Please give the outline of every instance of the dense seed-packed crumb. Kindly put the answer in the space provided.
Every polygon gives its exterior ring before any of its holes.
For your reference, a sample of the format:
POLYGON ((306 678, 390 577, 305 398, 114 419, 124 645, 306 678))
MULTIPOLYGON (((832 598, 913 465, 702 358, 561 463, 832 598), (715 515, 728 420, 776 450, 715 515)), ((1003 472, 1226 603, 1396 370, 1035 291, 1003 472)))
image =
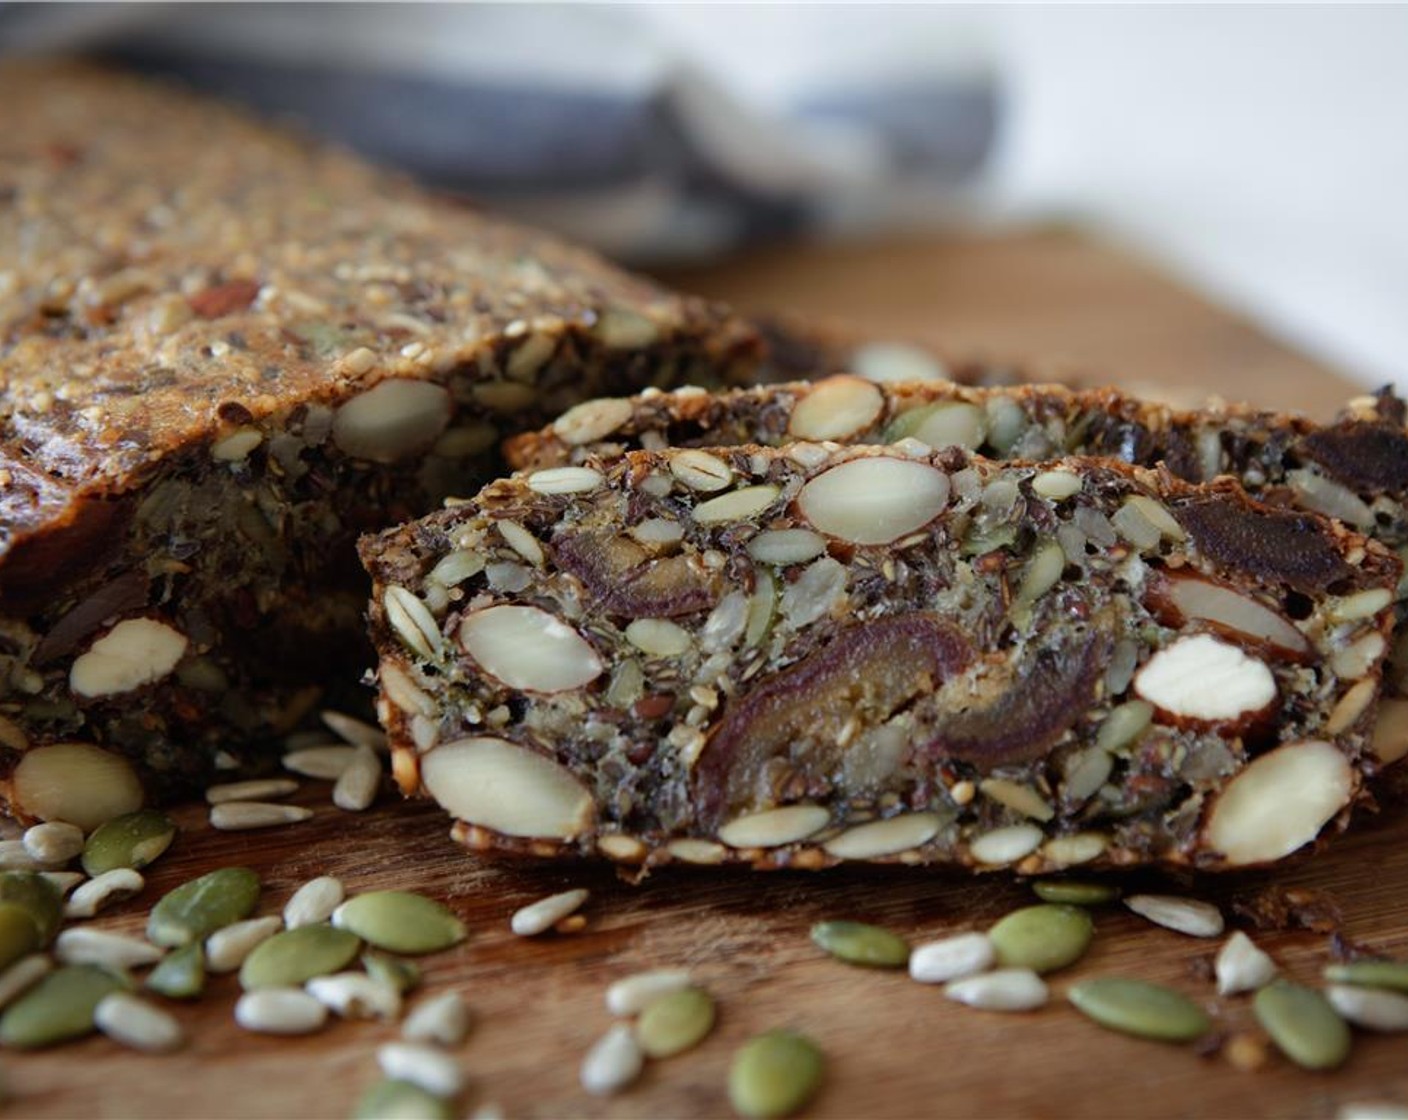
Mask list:
POLYGON ((369 658, 359 619, 364 589, 352 546, 357 534, 435 508, 445 496, 473 491, 492 471, 500 436, 539 424, 587 396, 690 381, 722 382, 751 375, 761 354, 755 332, 722 310, 620 272, 589 252, 478 214, 347 156, 173 87, 74 64, 8 61, 0 70, 6 125, 0 138, 0 369, 0 743, 9 766, 27 745, 69 738, 101 743, 141 762, 150 786, 189 789, 217 768, 242 766, 318 706, 320 689, 337 680, 350 692, 369 658))
POLYGON ((472 501, 362 543, 377 585, 371 615, 381 661, 382 707, 402 788, 427 791, 459 819, 455 834, 473 847, 539 854, 594 853, 635 866, 670 861, 816 867, 846 860, 944 862, 1036 872, 1069 866, 1157 863, 1215 868, 1269 862, 1290 854, 1347 814, 1367 770, 1368 707, 1353 720, 1335 719, 1347 694, 1376 690, 1400 563, 1382 547, 1324 519, 1252 503, 1231 481, 1195 488, 1162 473, 1082 460, 1006 464, 915 444, 845 449, 814 444, 637 452, 500 480, 472 501), (1342 619, 1342 605, 1376 591, 1378 611, 1342 619), (498 796, 480 796, 491 774, 498 796))

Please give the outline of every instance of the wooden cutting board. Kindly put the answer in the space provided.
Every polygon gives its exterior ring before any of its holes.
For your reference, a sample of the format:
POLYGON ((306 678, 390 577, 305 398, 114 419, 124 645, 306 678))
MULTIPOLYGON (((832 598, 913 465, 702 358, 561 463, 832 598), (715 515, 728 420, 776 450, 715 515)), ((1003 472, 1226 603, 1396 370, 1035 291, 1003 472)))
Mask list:
MULTIPOLYGON (((709 1117, 729 1115, 724 1088, 730 1053, 754 1031, 786 1025, 812 1034, 828 1054, 826 1083, 807 1117, 1331 1116, 1346 1102, 1408 1099, 1408 1038, 1358 1036, 1350 1063, 1335 1074, 1305 1074, 1272 1055, 1259 1071, 1241 1072, 1222 1056, 1105 1033, 1062 1004, 1064 990, 1075 978, 1118 973, 1169 983, 1208 1004, 1225 1032, 1251 1026, 1245 998, 1216 1002, 1208 972, 1215 945, 1152 927, 1118 907, 1098 912, 1096 945, 1078 966, 1053 978, 1053 1005, 1035 1014, 1005 1015, 968 1010, 900 974, 854 969, 822 957, 807 939, 813 921, 841 916, 876 921, 917 940, 980 927, 1032 900, 1026 887, 1001 875, 973 878, 921 870, 749 875, 673 869, 632 887, 607 868, 492 864, 472 858, 450 843, 441 814, 385 793, 374 811, 352 816, 330 806, 327 784, 309 782, 299 799, 317 810, 312 821, 263 833, 215 834, 198 805, 176 811, 183 833, 149 875, 147 892, 100 921, 103 927, 139 931, 151 901, 182 880, 218 866, 248 864, 265 877, 264 913, 276 913, 296 885, 317 874, 338 874, 353 891, 390 887, 420 890, 448 900, 474 931, 463 947, 425 959, 428 992, 459 988, 478 1014, 478 1025, 461 1053, 470 1083, 464 1113, 491 1102, 506 1117, 709 1117), (609 1101, 590 1098, 577 1087, 582 1052, 611 1024, 601 997, 607 983, 639 969, 687 964, 720 1001, 719 1027, 695 1052, 650 1066, 637 1087, 609 1101), (524 941, 508 932, 508 917, 517 906, 570 885, 592 888, 585 931, 524 941)), ((1011 356, 1029 352, 1109 369, 1112 378, 1208 389, 1326 415, 1351 389, 1347 383, 1117 252, 1060 232, 991 240, 769 253, 672 281, 745 304, 828 314, 861 328, 1011 356)), ((132 1054, 99 1037, 39 1055, 0 1054, 13 1115, 40 1117, 344 1117, 377 1074, 373 1053, 396 1029, 373 1023, 335 1023, 320 1034, 293 1040, 251 1036, 232 1025, 235 981, 222 976, 198 1004, 174 1009, 192 1036, 186 1051, 161 1057, 132 1054)), ((1232 908, 1266 890, 1302 889, 1339 908, 1344 935, 1386 953, 1408 954, 1408 818, 1385 812, 1321 856, 1280 873, 1153 886, 1190 892, 1232 908)), ((1313 983, 1330 952, 1326 934, 1285 929, 1258 935, 1289 975, 1313 983)))

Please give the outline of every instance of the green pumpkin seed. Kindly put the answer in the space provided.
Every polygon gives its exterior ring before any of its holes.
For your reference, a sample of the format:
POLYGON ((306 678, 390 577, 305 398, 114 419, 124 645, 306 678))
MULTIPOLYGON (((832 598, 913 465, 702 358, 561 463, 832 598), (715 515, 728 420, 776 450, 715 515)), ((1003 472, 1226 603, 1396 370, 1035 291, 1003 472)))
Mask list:
POLYGON ((1033 891, 1042 900, 1049 903, 1078 906, 1095 906, 1114 901, 1119 897, 1119 889, 1112 885, 1090 881, 1059 879, 1050 879, 1033 882, 1033 891))
POLYGON ((320 924, 300 927, 278 933, 257 945, 241 965, 239 976, 242 987, 247 990, 275 987, 299 987, 311 979, 341 971, 361 950, 361 941, 354 933, 328 925, 320 924))
POLYGON ((1365 960, 1331 965, 1324 968, 1324 978, 1333 983, 1388 989, 1408 993, 1408 962, 1384 960, 1365 960))
POLYGON ((129 986, 123 977, 95 965, 75 965, 60 968, 48 974, 13 1003, 0 1018, 0 1044, 17 1049, 34 1049, 81 1037, 95 1030, 94 1010, 104 997, 129 986))
POLYGON ((414 1083, 402 1080, 388 1079, 373 1085, 361 1098, 353 1115, 353 1120, 455 1120, 456 1112, 451 1102, 430 1093, 414 1083))
POLYGON ((820 1086, 824 1068, 824 1055, 809 1038, 796 1032, 776 1030, 754 1037, 736 1052, 729 1073, 729 1098, 735 1111, 751 1120, 771 1120, 791 1115, 805 1106, 820 1086))
POLYGON ((1349 1057, 1351 1038, 1349 1027, 1320 992, 1284 980, 1277 981, 1258 991, 1253 1000, 1253 1009, 1258 1021, 1282 1052, 1297 1065, 1310 1070, 1328 1070, 1340 1065, 1349 1057))
POLYGON ((848 920, 821 921, 812 927, 811 938, 816 945, 831 955, 848 963, 867 967, 900 968, 908 964, 910 948, 907 942, 896 934, 877 926, 848 920))
POLYGON ((0 970, 41 947, 42 941, 33 917, 26 908, 12 902, 0 902, 0 970))
POLYGON ((1000 966, 1010 968, 1027 968, 1040 974, 1054 971, 1072 964, 1085 953, 1094 935, 1093 923, 1087 911, 1076 906, 1044 904, 1027 907, 1011 913, 994 925, 988 934, 1000 966))
POLYGON ((1099 978, 1081 982, 1070 989, 1067 997, 1077 1009, 1100 1025, 1119 1032, 1157 1040, 1179 1042, 1191 1041, 1203 1035, 1212 1026, 1209 1018, 1199 1006, 1177 991, 1144 981, 1116 978, 1099 978))
POLYGON ((688 1050, 700 1042, 712 1029, 715 1018, 715 1005, 712 997, 699 988, 686 988, 664 994, 649 1003, 642 1011, 636 1025, 636 1040, 645 1054, 653 1058, 665 1058, 688 1050))
POLYGON ((52 941, 62 921, 64 908, 63 891, 42 873, 30 871, 0 872, 0 902, 15 904, 27 912, 34 923, 42 946, 52 941))
POLYGON ((216 870, 173 889, 158 902, 149 916, 146 936, 155 944, 178 948, 201 940, 213 932, 248 916, 257 904, 260 890, 259 878, 255 872, 246 868, 235 867, 216 870))
POLYGON ((168 848, 175 836, 176 826, 170 818, 157 810, 142 810, 114 818, 101 825, 88 838, 82 853, 82 865, 87 874, 94 877, 106 871, 123 868, 139 870, 149 865, 168 848))
POLYGON ((363 954, 361 959, 364 969, 372 979, 388 985, 401 994, 405 994, 415 988, 421 982, 421 970, 415 962, 407 959, 369 951, 363 954))
POLYGON ((451 911, 432 899, 409 892, 389 890, 363 894, 343 903, 333 915, 333 924, 358 936, 372 945, 390 952, 415 955, 446 949, 464 940, 467 935, 466 927, 451 911))
POLYGON ((199 997, 203 993, 206 977, 204 953, 201 943, 197 942, 185 946, 166 955, 146 978, 145 988, 172 999, 191 999, 199 997))

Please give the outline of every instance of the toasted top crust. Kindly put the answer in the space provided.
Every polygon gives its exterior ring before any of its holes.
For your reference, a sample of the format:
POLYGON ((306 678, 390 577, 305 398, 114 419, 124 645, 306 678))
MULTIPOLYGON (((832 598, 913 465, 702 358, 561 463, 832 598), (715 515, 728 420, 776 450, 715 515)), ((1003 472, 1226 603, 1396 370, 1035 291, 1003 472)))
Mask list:
MULTIPOLYGON (((338 398, 388 377, 498 376, 503 340, 533 334, 586 333, 607 349, 634 350, 691 334, 725 359, 752 339, 749 330, 710 304, 676 295, 613 268, 593 254, 430 196, 400 178, 172 87, 78 64, 28 61, 0 65, 0 358, 0 466, 38 471, 57 486, 111 493, 129 488, 145 470, 173 452, 306 400, 338 398)), ((67 505, 5 494, 0 556, 16 536, 67 505)))

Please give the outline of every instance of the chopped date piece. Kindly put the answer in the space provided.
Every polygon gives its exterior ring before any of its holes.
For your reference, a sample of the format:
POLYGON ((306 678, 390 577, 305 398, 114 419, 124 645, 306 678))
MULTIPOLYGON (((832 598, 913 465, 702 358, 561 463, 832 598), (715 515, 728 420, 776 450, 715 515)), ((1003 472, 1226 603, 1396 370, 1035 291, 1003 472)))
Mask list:
POLYGON ((1375 764, 1368 737, 1401 563, 1389 550, 1330 520, 1255 503, 1231 480, 1194 486, 1160 472, 1083 458, 1002 464, 954 447, 849 447, 803 443, 591 455, 491 483, 472 500, 362 541, 361 557, 376 581, 370 621, 380 657, 380 709, 403 790, 433 797, 457 819, 454 835, 475 849, 545 856, 592 855, 646 867, 669 861, 813 868, 848 860, 951 864, 1039 873, 1076 865, 1226 868, 1275 863, 1343 826, 1375 764), (1218 508, 1251 540, 1295 517, 1302 551, 1334 559, 1334 591, 1289 572, 1250 571, 1240 557, 1207 548, 1176 514, 1191 505, 1218 508), (696 602, 662 596, 650 617, 624 588, 657 572, 687 572, 711 593, 696 602))
MULTIPOLYGON (((0 65, 0 180, 7 193, 0 215, 0 384, 0 780, 12 771, 26 747, 65 741, 95 744, 135 761, 158 794, 208 781, 218 756, 226 766, 271 758, 279 736, 319 706, 319 690, 342 686, 352 697, 371 655, 360 616, 367 586, 353 547, 357 535, 428 511, 496 474, 500 436, 537 425, 587 398, 680 382, 726 383, 752 377, 763 356, 757 333, 722 309, 618 271, 589 252, 483 216, 325 147, 282 133, 176 87, 74 64, 12 60, 0 65), (44 151, 80 153, 71 159, 36 159, 44 151)), ((676 588, 674 578, 626 582, 641 605, 678 595, 679 609, 698 610, 707 586, 676 588)), ((508 587, 518 570, 499 565, 486 576, 508 587)))

